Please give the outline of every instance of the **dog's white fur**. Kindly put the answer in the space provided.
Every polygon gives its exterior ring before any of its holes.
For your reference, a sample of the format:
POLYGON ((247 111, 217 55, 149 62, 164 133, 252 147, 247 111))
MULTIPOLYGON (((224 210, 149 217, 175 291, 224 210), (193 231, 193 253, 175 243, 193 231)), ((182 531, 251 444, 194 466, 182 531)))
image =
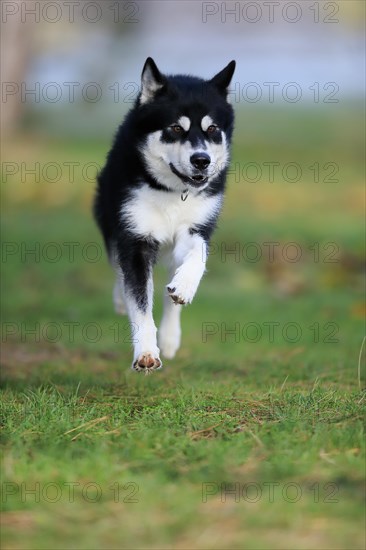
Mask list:
MULTIPOLYGON (((163 193, 145 185, 134 192, 133 199, 125 206, 121 214, 128 223, 134 234, 144 236, 149 235, 163 245, 170 245, 172 252, 171 279, 166 288, 174 289, 173 294, 183 303, 188 304, 192 301, 205 270, 207 253, 205 240, 197 234, 190 235, 188 230, 195 224, 203 224, 217 211, 221 208, 222 196, 204 197, 190 192, 186 200, 182 201, 179 195, 172 193, 163 193)), ((148 307, 145 314, 135 308, 134 301, 129 299, 128 293, 124 295, 124 301, 132 323, 136 328, 134 350, 134 362, 143 353, 151 353, 153 357, 159 357, 159 349, 156 343, 156 328, 152 315, 153 285, 151 272, 148 285, 148 307)), ((174 303, 166 289, 164 300, 164 311, 159 333, 159 345, 164 356, 170 359, 174 356, 180 344, 180 311, 182 306, 178 303, 174 303)), ((115 310, 124 312, 121 296, 122 276, 118 270, 114 296, 115 310)))
MULTIPOLYGON (((163 193, 146 184, 134 191, 128 203, 124 205, 121 214, 133 233, 142 237, 150 236, 161 244, 170 245, 172 249, 171 279, 167 286, 164 298, 164 310, 158 338, 160 349, 157 345, 157 330, 152 316, 153 294, 153 281, 151 272, 148 281, 148 306, 145 314, 137 309, 134 301, 123 289, 123 277, 118 267, 114 296, 115 308, 117 312, 128 312, 132 326, 136 327, 134 338, 134 364, 144 355, 151 355, 155 360, 159 360, 160 350, 165 357, 173 358, 180 344, 181 332, 180 323, 181 303, 187 304, 191 303, 205 270, 207 253, 205 240, 197 234, 189 235, 189 229, 196 224, 203 224, 220 211, 222 203, 222 194, 211 197, 203 196, 190 187, 186 200, 182 201, 179 193, 163 193), (172 293, 178 303, 171 300, 172 293), (120 297, 124 293, 124 300, 120 297)), ((162 143, 161 139, 162 131, 157 131, 149 135, 143 150, 145 160, 151 174, 157 176, 158 180, 169 188, 181 192, 185 192, 185 187, 180 178, 171 171, 170 162, 188 175, 193 168, 189 158, 195 153, 203 150, 208 153, 211 159, 206 185, 200 186, 199 191, 205 188, 216 173, 217 168, 221 169, 228 161, 229 153, 224 132, 222 132, 222 144, 215 144, 205 140, 194 148, 188 143, 162 143)), ((177 122, 185 131, 189 130, 192 121, 187 117, 182 115, 177 122)), ((204 131, 215 122, 208 116, 204 116, 200 124, 204 131)))

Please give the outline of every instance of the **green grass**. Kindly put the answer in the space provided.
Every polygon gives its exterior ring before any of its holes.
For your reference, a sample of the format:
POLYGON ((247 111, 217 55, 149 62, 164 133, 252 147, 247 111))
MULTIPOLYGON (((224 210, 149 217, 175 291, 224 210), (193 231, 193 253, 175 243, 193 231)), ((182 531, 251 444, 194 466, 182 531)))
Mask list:
MULTIPOLYGON (((95 262, 88 261, 84 248, 90 242, 102 243, 89 213, 92 184, 23 184, 15 177, 3 185, 8 207, 3 219, 3 240, 8 244, 3 257, 2 331, 2 464, 3 548, 12 549, 196 548, 201 549, 360 549, 364 547, 363 495, 365 454, 363 433, 365 374, 358 364, 364 330, 362 267, 363 242, 362 169, 356 112, 333 119, 319 113, 301 118, 289 117, 280 142, 274 129, 283 119, 281 113, 265 113, 254 128, 254 114, 247 113, 249 136, 240 118, 233 162, 299 162, 305 175, 296 185, 277 177, 275 182, 231 182, 222 218, 214 239, 208 270, 193 304, 183 311, 183 344, 175 360, 165 361, 163 370, 147 378, 129 370, 132 357, 129 331, 125 318, 114 315, 111 300, 113 277, 104 254, 95 262), (339 183, 313 182, 306 167, 315 162, 339 162, 339 183), (302 251, 301 261, 290 263, 280 255, 289 242, 296 242, 302 251), (254 242, 262 248, 263 258, 251 263, 246 245, 254 242), (267 259, 265 242, 279 242, 273 263, 267 259), (51 241, 62 253, 58 262, 47 261, 51 241), (73 259, 65 243, 78 241, 73 259), (26 247, 34 247, 39 257, 25 254, 26 247), (352 125, 356 146, 348 140, 352 125), (236 256, 224 253, 231 248, 239 252, 236 256), (329 253, 334 253, 335 262, 329 262, 329 253)), ((102 162, 108 144, 45 142, 34 140, 25 155, 46 162, 56 159, 102 162)), ((161 296, 166 274, 160 266, 156 271, 156 320, 161 318, 161 296)), ((6 153, 6 160, 19 159, 20 143, 6 153)))

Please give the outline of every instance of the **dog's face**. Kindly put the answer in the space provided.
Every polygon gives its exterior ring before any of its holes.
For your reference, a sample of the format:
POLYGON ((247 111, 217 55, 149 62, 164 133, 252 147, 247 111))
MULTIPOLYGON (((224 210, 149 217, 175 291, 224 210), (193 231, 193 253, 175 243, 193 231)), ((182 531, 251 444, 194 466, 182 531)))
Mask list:
POLYGON ((229 148, 233 125, 233 109, 227 101, 228 88, 235 68, 235 61, 231 63, 211 80, 207 81, 192 77, 176 76, 167 77, 161 74, 150 57, 145 64, 142 75, 142 89, 139 101, 141 124, 145 129, 146 133, 140 147, 147 170, 161 185, 178 190, 191 189, 201 190, 208 186, 227 166, 229 159, 229 148))

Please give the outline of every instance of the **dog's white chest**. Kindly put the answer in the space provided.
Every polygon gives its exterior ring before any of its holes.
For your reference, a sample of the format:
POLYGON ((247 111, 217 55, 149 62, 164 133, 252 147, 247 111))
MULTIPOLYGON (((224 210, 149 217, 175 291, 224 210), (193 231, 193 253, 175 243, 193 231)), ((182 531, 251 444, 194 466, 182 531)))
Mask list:
POLYGON ((173 241, 176 234, 180 231, 191 227, 197 224, 203 224, 220 210, 222 199, 221 195, 212 197, 202 196, 195 196, 190 192, 184 202, 178 193, 165 192, 153 189, 146 185, 135 191, 132 198, 124 204, 121 213, 123 219, 127 221, 129 228, 138 236, 151 236, 161 243, 173 241))

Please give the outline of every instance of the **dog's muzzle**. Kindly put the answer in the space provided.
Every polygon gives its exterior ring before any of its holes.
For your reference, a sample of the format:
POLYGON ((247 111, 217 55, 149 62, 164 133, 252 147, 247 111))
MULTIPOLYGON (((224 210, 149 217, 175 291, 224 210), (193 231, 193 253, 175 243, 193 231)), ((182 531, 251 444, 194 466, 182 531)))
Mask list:
POLYGON ((211 162, 209 155, 203 152, 199 153, 194 153, 190 158, 190 162, 197 172, 197 173, 190 176, 185 175, 178 171, 176 167, 170 162, 170 167, 173 173, 181 179, 183 183, 192 185, 196 187, 203 185, 208 182, 208 177, 205 172, 211 162))

